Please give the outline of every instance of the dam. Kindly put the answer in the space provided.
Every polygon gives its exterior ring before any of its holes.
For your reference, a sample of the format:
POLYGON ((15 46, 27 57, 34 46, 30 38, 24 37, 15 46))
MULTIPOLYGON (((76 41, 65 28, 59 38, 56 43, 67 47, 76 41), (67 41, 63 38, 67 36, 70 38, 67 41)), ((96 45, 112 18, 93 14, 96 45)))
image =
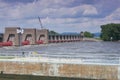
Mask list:
POLYGON ((28 28, 12 27, 6 27, 5 30, 3 38, 3 40, 4 41, 0 42, 0 46, 17 46, 32 45, 37 45, 42 44, 55 43, 70 42, 74 42, 81 41, 83 38, 83 34, 79 33, 80 34, 50 34, 48 29, 42 29, 28 28))

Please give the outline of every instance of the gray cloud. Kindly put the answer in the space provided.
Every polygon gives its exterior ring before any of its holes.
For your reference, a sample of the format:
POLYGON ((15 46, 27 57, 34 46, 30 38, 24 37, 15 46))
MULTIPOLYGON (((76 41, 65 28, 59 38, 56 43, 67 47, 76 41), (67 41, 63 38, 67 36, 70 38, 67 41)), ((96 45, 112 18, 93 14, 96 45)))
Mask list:
POLYGON ((100 31, 100 25, 112 22, 119 22, 119 19, 120 7, 117 2, 120 2, 117 0, 115 0, 116 2, 114 2, 112 7, 112 5, 113 0, 111 0, 111 2, 108 0, 100 0, 98 3, 98 0, 59 0, 31 0, 30 2, 28 1, 25 2, 22 0, 23 2, 18 1, 16 5, 16 3, 7 1, 7 2, 0 0, 0 24, 3 26, 12 26, 33 27, 38 27, 39 25, 39 21, 38 23, 37 17, 40 16, 42 20, 44 26, 46 26, 46 28, 52 29, 61 32, 70 31, 74 30, 75 31, 80 32, 80 30, 87 30, 95 32, 96 30, 96 32, 100 31), (90 28, 93 27, 92 29, 90 28))

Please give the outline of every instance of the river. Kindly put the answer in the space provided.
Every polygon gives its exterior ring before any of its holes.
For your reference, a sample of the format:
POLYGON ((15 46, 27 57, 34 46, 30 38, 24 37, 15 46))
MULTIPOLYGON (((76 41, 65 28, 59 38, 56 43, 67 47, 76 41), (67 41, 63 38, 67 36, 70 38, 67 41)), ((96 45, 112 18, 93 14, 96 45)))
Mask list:
POLYGON ((22 47, 6 48, 1 48, 0 51, 2 55, 2 53, 5 54, 3 53, 10 54, 8 53, 13 54, 20 54, 21 56, 22 52, 26 52, 25 53, 31 52, 35 52, 39 54, 44 57, 59 58, 65 58, 80 59, 84 61, 82 62, 94 63, 113 64, 119 64, 120 52, 120 42, 68 42, 66 43, 56 43, 52 44, 38 45, 26 46, 22 47))

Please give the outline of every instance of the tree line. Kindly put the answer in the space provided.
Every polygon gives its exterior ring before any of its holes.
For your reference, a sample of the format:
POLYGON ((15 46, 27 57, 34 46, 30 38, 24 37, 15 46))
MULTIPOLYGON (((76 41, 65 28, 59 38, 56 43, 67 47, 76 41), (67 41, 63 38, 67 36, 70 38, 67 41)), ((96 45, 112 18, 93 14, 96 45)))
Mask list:
POLYGON ((120 40, 120 24, 116 24, 112 23, 111 24, 101 25, 101 39, 105 41, 116 41, 120 40))
MULTIPOLYGON (((116 41, 120 40, 120 24, 119 24, 112 23, 103 25, 99 26, 101 27, 101 34, 100 38, 105 41, 116 41)), ((84 37, 93 38, 94 36, 95 35, 90 32, 86 31, 85 32, 81 32, 80 34, 84 34, 84 37)), ((55 35, 56 34, 60 34, 54 31, 50 31, 49 34, 51 34, 55 35)))

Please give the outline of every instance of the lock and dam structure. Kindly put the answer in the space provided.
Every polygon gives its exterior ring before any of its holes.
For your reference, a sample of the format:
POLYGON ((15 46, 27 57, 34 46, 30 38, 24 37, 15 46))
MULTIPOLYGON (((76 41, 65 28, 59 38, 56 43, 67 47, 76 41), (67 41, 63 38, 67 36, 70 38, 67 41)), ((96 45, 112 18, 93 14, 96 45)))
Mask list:
POLYGON ((69 42, 74 42, 82 40, 82 36, 79 32, 79 34, 49 34, 49 30, 45 29, 39 29, 41 30, 37 29, 27 28, 22 29, 19 27, 7 27, 6 26, 5 31, 3 38, 3 47, 4 45, 7 46, 7 45, 12 46, 27 45, 43 44, 54 43, 69 42))
MULTIPOLYGON (((53 77, 57 77, 74 78, 78 80, 79 79, 102 80, 120 80, 120 69, 119 58, 117 64, 101 63, 86 62, 85 59, 76 59, 71 57, 61 58, 55 58, 47 56, 42 56, 38 54, 30 55, 27 56, 23 53, 18 52, 18 54, 22 54, 22 56, 17 55, 7 56, 3 55, 6 53, 3 53, 0 59, 0 73, 1 71, 0 77, 4 74, 23 75, 41 76, 46 77, 46 76, 53 77)), ((50 32, 46 29, 39 30, 37 29, 23 29, 22 32, 21 32, 19 27, 7 27, 6 29, 5 27, 5 32, 3 38, 3 43, 0 44, 3 46, 15 46, 28 45, 43 44, 54 43, 73 42, 82 41, 83 39, 83 35, 79 34, 73 35, 58 35, 60 34, 53 35, 48 33, 50 32)), ((26 52, 26 54, 29 54, 29 52, 26 52)))

